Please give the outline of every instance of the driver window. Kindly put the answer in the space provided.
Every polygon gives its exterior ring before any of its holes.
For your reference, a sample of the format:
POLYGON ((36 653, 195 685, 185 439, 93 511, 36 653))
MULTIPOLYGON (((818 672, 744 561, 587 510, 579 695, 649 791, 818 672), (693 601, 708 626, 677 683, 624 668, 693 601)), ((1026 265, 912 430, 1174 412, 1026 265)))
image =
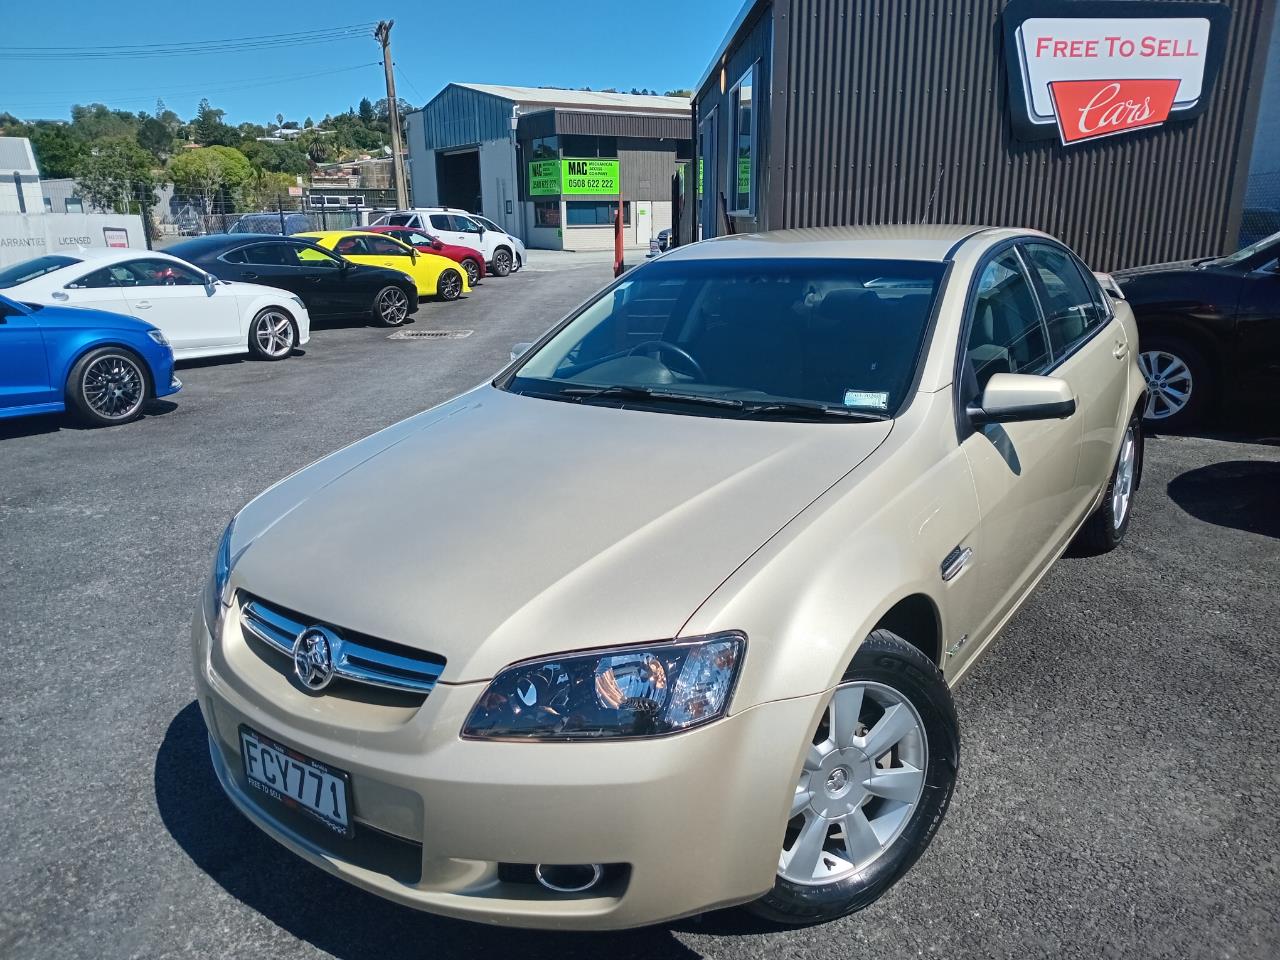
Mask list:
POLYGON ((381 237, 371 237, 364 238, 365 246, 372 255, 383 256, 409 257, 411 252, 397 242, 381 237))
POLYGON ((1015 251, 1010 249, 989 263, 982 271, 972 306, 971 325, 966 357, 976 378, 979 394, 996 373, 1041 373, 1051 362, 1048 339, 1032 290, 1031 284, 1015 251))
POLYGON ((133 277, 133 285, 142 286, 203 286, 204 279, 189 268, 179 263, 163 260, 135 260, 119 265, 127 270, 133 277))
POLYGON ((475 233, 479 233, 481 229, 476 222, 465 216, 452 215, 453 226, 453 230, 460 232, 475 233))
POLYGON ((346 237, 339 240, 333 248, 335 252, 341 255, 363 255, 368 253, 363 237, 346 237))
POLYGON ((67 284, 66 289, 97 289, 111 287, 119 285, 113 267, 106 267, 88 274, 76 281, 67 284))

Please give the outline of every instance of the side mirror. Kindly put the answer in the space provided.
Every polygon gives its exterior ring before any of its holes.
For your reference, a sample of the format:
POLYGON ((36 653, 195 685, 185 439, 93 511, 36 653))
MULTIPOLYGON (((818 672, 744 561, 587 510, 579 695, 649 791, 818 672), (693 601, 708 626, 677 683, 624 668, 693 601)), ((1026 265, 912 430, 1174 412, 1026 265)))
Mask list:
POLYGON ((412 262, 416 263, 418 259, 418 252, 416 248, 410 247, 410 254, 412 262))
POLYGON ((215 291, 218 280, 213 274, 206 274, 204 285, 208 294, 212 295, 215 291))
POLYGON ((528 352, 533 345, 533 342, 519 342, 514 345, 511 350, 510 357, 511 361, 515 361, 528 352))
POLYGON ((433 250, 439 251, 444 247, 443 243, 438 239, 434 239, 430 244, 433 250))
POLYGON ((1074 414, 1077 405, 1068 383, 1060 378, 1048 376, 1000 373, 991 377, 983 393, 979 406, 970 405, 966 412, 972 424, 977 425, 1067 418, 1074 414))

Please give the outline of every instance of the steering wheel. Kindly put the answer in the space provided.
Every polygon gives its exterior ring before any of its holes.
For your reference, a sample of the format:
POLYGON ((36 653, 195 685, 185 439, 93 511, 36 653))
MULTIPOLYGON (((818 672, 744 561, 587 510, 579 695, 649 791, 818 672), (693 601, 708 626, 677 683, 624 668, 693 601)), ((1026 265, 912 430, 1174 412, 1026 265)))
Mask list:
POLYGON ((656 340, 645 341, 628 350, 626 355, 630 356, 649 348, 654 356, 665 352, 674 355, 688 364, 685 373, 692 372, 698 379, 704 382, 708 380, 706 373, 698 361, 688 352, 679 346, 665 340, 655 339, 656 340))

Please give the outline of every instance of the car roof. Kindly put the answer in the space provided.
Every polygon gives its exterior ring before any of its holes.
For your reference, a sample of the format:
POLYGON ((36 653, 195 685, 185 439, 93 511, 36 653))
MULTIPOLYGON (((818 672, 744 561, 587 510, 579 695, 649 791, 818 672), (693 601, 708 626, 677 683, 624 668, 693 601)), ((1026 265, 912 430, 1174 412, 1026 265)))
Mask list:
POLYGON ((76 258, 87 263, 91 262, 95 264, 107 264, 145 257, 157 257, 178 262, 185 262, 179 258, 158 250, 150 250, 143 248, 110 248, 91 247, 72 250, 54 251, 58 254, 76 258))
POLYGON ((971 238, 982 236, 992 242, 1011 236, 1044 236, 1037 231, 967 225, 913 224, 909 225, 874 225, 806 228, 723 236, 676 248, 663 256, 664 260, 697 259, 809 258, 828 259, 886 259, 943 262, 949 260, 960 245, 971 238))

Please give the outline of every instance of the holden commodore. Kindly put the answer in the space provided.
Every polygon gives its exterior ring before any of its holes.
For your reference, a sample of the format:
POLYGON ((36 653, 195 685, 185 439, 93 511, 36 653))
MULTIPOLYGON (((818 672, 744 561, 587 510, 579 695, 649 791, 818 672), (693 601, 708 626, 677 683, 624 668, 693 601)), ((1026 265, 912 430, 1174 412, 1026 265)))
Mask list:
POLYGON ((272 486, 227 526, 193 623, 194 670, 215 772, 234 804, 265 832, 312 863, 393 901, 444 915, 510 925, 594 929, 633 927, 737 903, 781 924, 823 922, 869 905, 910 868, 938 830, 956 782, 961 741, 951 692, 1074 537, 1100 552, 1117 546, 1128 531, 1141 470, 1144 393, 1133 316, 1113 284, 1048 235, 1023 230, 922 226, 809 230, 727 237, 678 248, 622 276, 528 348, 492 381, 346 448, 272 486), (430 499, 388 499, 386 489, 432 490, 430 499))

